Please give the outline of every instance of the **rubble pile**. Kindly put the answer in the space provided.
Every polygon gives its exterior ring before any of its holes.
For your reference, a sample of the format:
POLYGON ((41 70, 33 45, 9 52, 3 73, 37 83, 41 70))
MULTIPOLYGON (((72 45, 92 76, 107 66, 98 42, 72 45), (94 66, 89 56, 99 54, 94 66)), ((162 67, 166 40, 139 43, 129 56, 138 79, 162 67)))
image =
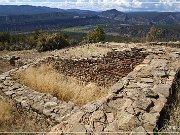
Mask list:
POLYGON ((57 59, 54 64, 56 65, 54 66, 58 71, 59 72, 69 76, 72 76, 84 82, 93 82, 101 86, 110 86, 116 82, 120 79, 128 75, 134 68, 135 67, 142 62, 147 55, 147 53, 141 52, 143 50, 135 48, 131 50, 133 51, 123 51, 125 52, 116 51, 108 52, 107 55, 101 58, 83 59, 75 59, 77 60, 71 59, 57 59))

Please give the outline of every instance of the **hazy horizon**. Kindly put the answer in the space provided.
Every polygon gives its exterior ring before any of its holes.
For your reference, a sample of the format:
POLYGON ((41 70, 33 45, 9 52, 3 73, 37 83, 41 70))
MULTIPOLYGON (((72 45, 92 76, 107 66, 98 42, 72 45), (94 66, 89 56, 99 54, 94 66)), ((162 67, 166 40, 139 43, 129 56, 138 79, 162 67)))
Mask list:
POLYGON ((146 11, 161 12, 179 12, 180 10, 180 0, 25 0, 0 0, 0 5, 25 5, 40 6, 44 6, 52 8, 69 9, 78 9, 85 10, 98 11, 102 11, 106 10, 115 9, 119 11, 128 12, 146 11))

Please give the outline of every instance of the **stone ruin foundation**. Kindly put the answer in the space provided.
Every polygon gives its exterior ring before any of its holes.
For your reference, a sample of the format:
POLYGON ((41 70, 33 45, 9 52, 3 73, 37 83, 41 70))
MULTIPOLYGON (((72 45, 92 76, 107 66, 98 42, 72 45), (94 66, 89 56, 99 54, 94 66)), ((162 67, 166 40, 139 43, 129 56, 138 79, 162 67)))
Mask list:
POLYGON ((49 57, 43 60, 36 64, 36 67, 40 67, 41 65, 45 63, 52 64, 53 66, 57 71, 57 72, 65 75, 74 77, 79 80, 85 83, 93 82, 100 86, 108 87, 119 81, 122 78, 126 76, 138 65, 144 60, 147 55, 147 53, 143 52, 142 49, 134 48, 130 51, 129 50, 121 51, 113 51, 109 52, 105 55, 100 58, 91 58, 71 59, 65 59, 57 57, 57 58, 53 57, 49 57))
POLYGON ((120 52, 113 48, 114 53, 110 52, 105 56, 100 59, 93 58, 89 59, 80 59, 75 60, 69 59, 65 59, 56 56, 47 58, 35 63, 28 64, 16 69, 14 69, 0 75, 0 94, 15 102, 19 108, 20 108, 29 115, 33 117, 36 122, 48 124, 50 132, 47 134, 60 133, 81 133, 86 134, 91 133, 95 134, 102 133, 129 133, 140 132, 144 134, 152 134, 156 127, 160 126, 160 123, 165 116, 163 116, 167 105, 174 96, 176 92, 175 86, 179 87, 179 84, 177 80, 179 80, 180 58, 180 51, 175 48, 165 47, 154 46, 132 45, 127 45, 125 46, 120 44, 117 46, 125 51, 120 52), (104 97, 94 101, 92 101, 82 106, 80 106, 70 101, 62 101, 52 96, 52 95, 38 92, 28 87, 18 83, 10 77, 20 70, 24 70, 35 64, 37 65, 43 62, 50 62, 54 63, 55 68, 61 73, 70 76, 70 75, 85 82, 91 81, 97 83, 97 85, 106 86, 109 88, 109 93, 104 97), (82 69, 80 73, 79 69, 82 69))

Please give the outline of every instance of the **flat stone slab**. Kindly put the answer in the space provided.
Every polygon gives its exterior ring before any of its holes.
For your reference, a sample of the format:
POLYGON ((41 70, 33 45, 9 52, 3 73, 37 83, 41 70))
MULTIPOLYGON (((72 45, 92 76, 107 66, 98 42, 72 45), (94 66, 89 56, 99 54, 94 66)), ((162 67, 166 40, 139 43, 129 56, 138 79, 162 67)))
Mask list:
POLYGON ((170 93, 170 90, 171 86, 166 84, 160 84, 156 86, 155 87, 153 90, 153 91, 166 97, 166 98, 169 97, 170 93))

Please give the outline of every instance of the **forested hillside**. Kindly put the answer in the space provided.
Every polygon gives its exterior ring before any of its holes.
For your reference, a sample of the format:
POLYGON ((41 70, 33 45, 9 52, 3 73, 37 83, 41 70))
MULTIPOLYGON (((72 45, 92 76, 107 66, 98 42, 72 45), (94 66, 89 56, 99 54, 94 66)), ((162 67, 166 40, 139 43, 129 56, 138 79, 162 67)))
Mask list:
POLYGON ((58 29, 76 26, 89 25, 100 25, 98 24, 111 25, 123 24, 128 25, 163 25, 180 24, 180 12, 125 12, 121 12, 114 9, 105 11, 99 12, 84 10, 73 9, 65 10, 61 9, 44 7, 24 6, 0 6, 0 31, 16 32, 29 31, 33 31, 37 29, 48 30, 58 29))

